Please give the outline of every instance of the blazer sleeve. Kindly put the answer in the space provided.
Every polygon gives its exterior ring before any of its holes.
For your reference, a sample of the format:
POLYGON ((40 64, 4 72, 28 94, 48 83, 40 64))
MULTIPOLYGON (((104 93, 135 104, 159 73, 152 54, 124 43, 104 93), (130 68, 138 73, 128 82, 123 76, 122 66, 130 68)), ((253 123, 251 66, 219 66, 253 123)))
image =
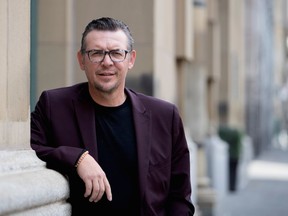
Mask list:
POLYGON ((185 215, 193 215, 195 210, 194 206, 191 201, 191 194, 190 169, 189 149, 188 148, 184 130, 183 124, 180 116, 176 107, 174 107, 173 124, 173 135, 172 139, 173 139, 172 153, 171 176, 171 183, 169 201, 169 215, 174 216, 185 215))
MULTIPOLYGON (((35 110, 31 114, 31 136, 30 141, 31 147, 36 153, 39 158, 47 163, 47 167, 54 169, 62 173, 67 173, 71 171, 75 171, 75 165, 78 159, 81 155, 85 149, 73 146, 69 146, 69 144, 63 145, 60 140, 54 137, 61 137, 61 135, 62 131, 56 131, 52 128, 51 123, 56 120, 51 118, 51 110, 53 109, 50 96, 47 90, 41 94, 41 95, 36 105, 35 110)), ((55 112, 55 106, 54 109, 55 112)))

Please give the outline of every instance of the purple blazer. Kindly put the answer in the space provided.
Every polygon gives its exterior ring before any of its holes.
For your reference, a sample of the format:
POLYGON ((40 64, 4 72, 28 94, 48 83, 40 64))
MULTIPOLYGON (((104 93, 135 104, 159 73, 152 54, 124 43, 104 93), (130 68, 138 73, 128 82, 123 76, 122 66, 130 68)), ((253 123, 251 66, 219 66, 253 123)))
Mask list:
MULTIPOLYGON (((190 199, 191 194, 190 175, 189 152, 186 141, 182 121, 179 115, 177 108, 172 104, 159 99, 138 93, 126 88, 125 91, 128 97, 131 99, 137 144, 138 160, 140 201, 141 213, 142 216, 164 216, 168 215, 175 216, 194 215, 194 207, 190 199)), ((82 83, 73 86, 46 91, 42 93, 34 111, 31 114, 31 146, 35 151, 38 157, 47 163, 47 167, 54 169, 68 176, 70 185, 70 197, 73 210, 73 204, 89 204, 88 200, 83 198, 84 190, 84 185, 82 181, 78 176, 74 165, 85 148, 97 161, 97 150, 94 106, 88 91, 88 83, 82 83)))

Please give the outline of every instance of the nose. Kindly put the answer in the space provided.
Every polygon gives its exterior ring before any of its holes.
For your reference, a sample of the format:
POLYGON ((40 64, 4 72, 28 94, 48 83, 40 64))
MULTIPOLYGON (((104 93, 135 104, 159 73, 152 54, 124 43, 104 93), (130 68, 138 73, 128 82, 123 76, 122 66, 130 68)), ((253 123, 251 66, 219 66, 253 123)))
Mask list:
POLYGON ((108 53, 106 52, 104 56, 104 58, 101 63, 107 65, 112 65, 113 63, 113 62, 110 57, 108 53))

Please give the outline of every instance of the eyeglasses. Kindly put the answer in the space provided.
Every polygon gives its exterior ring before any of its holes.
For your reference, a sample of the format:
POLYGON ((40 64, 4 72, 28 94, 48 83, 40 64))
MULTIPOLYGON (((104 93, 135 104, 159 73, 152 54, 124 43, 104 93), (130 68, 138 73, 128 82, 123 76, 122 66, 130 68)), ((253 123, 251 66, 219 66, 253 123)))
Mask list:
POLYGON ((121 50, 121 49, 106 51, 102 50, 98 50, 92 49, 94 50, 89 50, 84 52, 87 53, 89 60, 94 63, 98 63, 103 61, 106 55, 107 54, 108 54, 111 60, 111 61, 116 62, 121 62, 125 60, 127 55, 130 51, 126 50, 121 50))

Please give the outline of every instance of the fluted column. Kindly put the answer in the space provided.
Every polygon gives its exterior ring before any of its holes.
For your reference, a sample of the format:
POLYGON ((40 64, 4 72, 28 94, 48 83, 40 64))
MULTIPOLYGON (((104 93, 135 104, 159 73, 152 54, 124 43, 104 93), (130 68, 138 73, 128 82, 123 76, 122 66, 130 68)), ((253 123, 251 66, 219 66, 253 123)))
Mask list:
POLYGON ((30 147, 30 112, 29 99, 30 91, 29 79, 30 67, 30 0, 24 0, 14 1, 6 0, 1 0, 0 3, 0 69, 0 150, 0 215, 35 215, 70 215, 70 205, 65 202, 69 195, 69 189, 67 181, 61 174, 45 168, 45 163, 37 158, 34 151, 30 147))

